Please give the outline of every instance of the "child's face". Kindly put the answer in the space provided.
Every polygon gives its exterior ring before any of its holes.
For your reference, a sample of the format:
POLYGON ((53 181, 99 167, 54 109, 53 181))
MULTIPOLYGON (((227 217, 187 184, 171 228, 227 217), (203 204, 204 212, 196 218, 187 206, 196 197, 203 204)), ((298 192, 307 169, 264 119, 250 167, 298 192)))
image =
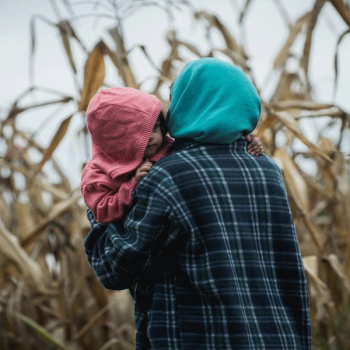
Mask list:
POLYGON ((144 158, 150 158, 158 151, 161 146, 163 142, 163 138, 162 134, 159 120, 158 119, 154 127, 148 143, 145 151, 144 158))

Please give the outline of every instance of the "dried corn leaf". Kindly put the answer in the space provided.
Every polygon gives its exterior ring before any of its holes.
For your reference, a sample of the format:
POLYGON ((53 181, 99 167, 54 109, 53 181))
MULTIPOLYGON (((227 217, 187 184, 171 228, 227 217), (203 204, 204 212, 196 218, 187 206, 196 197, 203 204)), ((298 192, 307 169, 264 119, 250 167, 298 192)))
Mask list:
POLYGON ((198 21, 200 19, 204 19, 207 21, 209 25, 209 29, 213 27, 217 29, 222 34, 225 41, 225 43, 228 49, 238 53, 242 56, 243 59, 247 60, 248 56, 243 47, 238 44, 234 37, 228 29, 218 18, 218 17, 205 11, 200 11, 195 13, 195 17, 198 21))
MULTIPOLYGON (((347 247, 345 256, 344 271, 345 274, 350 281, 350 244, 349 239, 348 237, 347 247)), ((350 208, 349 204, 347 207, 348 208, 350 208)), ((349 212, 348 210, 347 212, 349 212)), ((349 230, 348 231, 349 233, 349 230)))
POLYGON ((34 225, 33 217, 31 211, 31 207, 30 209, 29 203, 25 203, 17 202, 15 205, 17 219, 18 221, 18 233, 17 238, 18 236, 21 241, 24 237, 23 236, 24 233, 29 231, 30 227, 33 227, 34 225))
MULTIPOLYGON (((51 162, 54 169, 60 178, 61 179, 61 183, 56 188, 64 191, 69 194, 71 190, 70 180, 69 180, 67 175, 63 172, 61 168, 57 163, 54 158, 51 158, 51 162)), ((31 136, 19 130, 16 130, 16 134, 20 135, 23 139, 27 141, 30 146, 42 153, 44 153, 44 148, 37 143, 31 136)), ((25 159, 25 163, 30 164, 31 164, 29 168, 33 167, 29 157, 25 157, 25 153, 21 156, 25 159)), ((51 192, 56 195, 60 198, 61 198, 61 195, 60 195, 54 191, 50 190, 48 191, 51 192)), ((40 182, 36 183, 40 186, 40 182)), ((63 197, 62 199, 64 199, 67 197, 63 197)), ((44 188, 47 189, 49 188, 44 188)))
POLYGON ((175 30, 169 30, 166 35, 166 39, 170 46, 171 50, 170 54, 169 54, 168 58, 164 59, 166 60, 170 57, 174 58, 172 59, 177 59, 181 60, 181 58, 178 51, 179 43, 177 38, 177 34, 175 30))
POLYGON ((18 267, 23 274, 25 280, 27 284, 36 285, 39 290, 45 290, 44 286, 48 282, 43 270, 40 265, 30 258, 20 245, 18 240, 12 233, 8 231, 6 227, 0 222, 0 241, 1 239, 0 250, 2 255, 14 262, 18 267))
POLYGON ((341 42, 346 35, 350 33, 350 29, 347 30, 341 34, 338 40, 336 47, 336 51, 334 59, 334 69, 335 73, 334 78, 334 87, 333 96, 333 100, 335 100, 336 92, 337 92, 338 74, 338 57, 339 47, 341 42))
POLYGON ((333 118, 342 118, 343 121, 344 119, 344 111, 340 110, 335 110, 334 107, 331 109, 320 110, 322 111, 317 113, 313 112, 303 111, 304 112, 300 115, 298 115, 294 116, 294 119, 299 120, 299 119, 312 118, 316 118, 325 116, 333 118))
POLYGON ((74 73, 77 73, 77 69, 76 66, 72 52, 70 42, 70 38, 75 37, 77 37, 76 36, 73 29, 68 21, 64 20, 60 22, 56 24, 56 25, 60 32, 62 42, 69 62, 72 69, 74 73))
POLYGON ((350 27, 350 11, 343 0, 330 0, 330 1, 348 26, 350 27))
POLYGON ((318 273, 318 257, 314 255, 312 256, 308 256, 303 258, 304 267, 308 281, 308 285, 311 309, 310 310, 310 314, 313 324, 315 324, 321 320, 326 323, 328 323, 331 315, 328 305, 332 302, 330 293, 327 285, 319 278, 318 273))
POLYGON ((28 186, 27 191, 28 200, 32 208, 35 223, 36 223, 48 215, 51 209, 47 204, 47 203, 44 199, 43 193, 40 191, 34 186, 28 186))
POLYGON ((266 130, 267 130, 271 131, 273 124, 276 123, 276 119, 273 115, 269 114, 267 114, 266 118, 261 118, 257 129, 257 137, 262 138, 266 130))
POLYGON ((239 19, 239 23, 242 23, 244 19, 245 16, 247 15, 249 6, 251 4, 251 0, 246 0, 243 10, 241 12, 239 19))
POLYGON ((101 40, 94 48, 89 55, 87 60, 85 64, 84 73, 84 83, 79 104, 79 111, 86 111, 88 105, 93 96, 95 95, 103 83, 105 76, 105 64, 103 56, 104 53, 105 43, 101 40))
POLYGON ((109 56, 113 64, 114 64, 118 71, 120 76, 122 77, 121 68, 121 62, 119 61, 117 53, 109 48, 103 41, 100 41, 100 46, 101 52, 105 55, 109 56))
POLYGON ((44 339, 49 343, 50 343, 56 347, 63 350, 70 350, 70 348, 62 343, 62 342, 55 338, 46 330, 36 322, 32 319, 27 316, 20 313, 14 313, 16 317, 20 319, 26 324, 36 333, 44 339))
POLYGON ((185 47, 190 51, 195 54, 195 55, 199 57, 203 57, 203 56, 199 51, 193 44, 183 41, 178 41, 178 45, 181 45, 185 47))
MULTIPOLYGON (((11 209, 7 202, 5 198, 6 196, 2 186, 1 190, 0 201, 0 213, 1 213, 0 217, 5 226, 10 227, 10 224, 12 220, 11 209)), ((1 158, 0 160, 1 162, 1 158)))
POLYGON ((272 102, 287 100, 310 100, 310 95, 309 91, 306 87, 306 82, 304 82, 299 74, 295 73, 290 73, 286 71, 283 71, 280 77, 280 79, 275 89, 275 91, 271 99, 272 102), (300 86, 299 90, 295 90, 295 86, 300 86))
MULTIPOLYGON (((342 287, 344 292, 348 294, 349 297, 350 295, 350 280, 345 274, 342 267, 338 257, 334 254, 332 254, 325 258, 323 259, 328 262, 334 272, 338 278, 338 280, 340 283, 342 287)), ((341 302, 341 300, 338 301, 341 302)))
POLYGON ((12 107, 11 111, 9 113, 6 121, 9 121, 15 119, 15 117, 19 114, 31 109, 35 109, 41 107, 47 106, 55 104, 62 104, 70 102, 73 99, 70 97, 64 97, 64 98, 57 100, 48 101, 43 103, 35 104, 28 106, 22 107, 18 107, 17 104, 17 100, 16 102, 12 107))
POLYGON ((216 52, 220 52, 224 54, 230 58, 234 63, 242 67, 244 69, 242 70, 250 71, 250 68, 245 59, 237 53, 229 49, 212 48, 208 55, 211 55, 216 52))
POLYGON ((44 152, 42 160, 38 163, 36 167, 34 172, 34 176, 39 173, 44 165, 51 157, 53 153, 56 149, 64 137, 66 133, 72 117, 74 115, 71 115, 63 121, 55 134, 48 147, 44 152))
POLYGON ((159 90, 164 83, 168 81, 169 82, 173 81, 174 76, 173 75, 173 61, 182 59, 179 56, 178 49, 178 45, 176 37, 176 32, 172 30, 170 30, 167 34, 167 40, 171 48, 171 52, 169 54, 163 61, 161 67, 161 76, 159 77, 155 87, 152 93, 158 97, 160 97, 159 94, 159 90))
POLYGON ((331 108, 334 106, 330 104, 315 103, 317 102, 310 101, 290 100, 284 100, 286 101, 282 101, 271 103, 270 106, 275 109, 283 110, 291 108, 303 109, 310 110, 321 110, 331 108))
POLYGON ((122 36, 119 31, 118 27, 114 27, 109 29, 108 31, 111 36, 114 40, 117 46, 117 57, 120 63, 119 66, 120 68, 119 73, 127 87, 137 88, 138 86, 135 77, 131 68, 129 62, 127 55, 127 51, 125 47, 124 40, 122 36))
POLYGON ((289 56, 289 52, 291 47, 294 43, 296 38, 301 31, 303 26, 306 22, 310 20, 312 13, 313 12, 308 12, 300 17, 295 23, 290 30, 289 36, 286 42, 281 49, 277 55, 274 61, 273 65, 274 69, 278 68, 280 66, 284 65, 287 60, 289 56))
POLYGON ((273 114, 301 141, 307 146, 317 155, 326 161, 330 163, 332 163, 333 162, 331 158, 324 152, 306 138, 300 131, 295 123, 294 119, 287 113, 283 112, 278 112, 273 114))
MULTIPOLYGON (((33 180, 33 184, 37 185, 41 189, 50 193, 57 198, 61 200, 67 199, 68 195, 67 193, 55 187, 48 183, 43 182, 42 180, 37 177, 36 176, 33 180)), ((0 167, 5 166, 15 171, 23 174, 27 179, 31 178, 31 172, 25 168, 20 166, 19 165, 7 162, 2 159, 0 159, 0 167)))
POLYGON ((327 286, 318 276, 318 271, 317 256, 310 256, 306 257, 303 257, 304 268, 314 282, 314 285, 319 292, 319 295, 324 298, 322 298, 323 303, 324 302, 328 300, 329 300, 329 294, 327 286))
POLYGON ((107 350, 111 348, 112 348, 113 345, 120 345, 122 350, 134 350, 134 347, 131 346, 127 344, 121 340, 117 338, 112 338, 103 345, 99 350, 107 350))
POLYGON ((59 176, 61 180, 61 182, 59 186, 59 188, 69 193, 71 192, 71 188, 70 181, 68 177, 57 163, 53 157, 51 160, 53 168, 59 176))
POLYGON ((281 149, 277 149, 272 157, 279 159, 279 160, 283 167, 283 171, 285 179, 288 183, 289 187, 293 194, 294 198, 299 204, 298 206, 302 208, 303 212, 308 212, 309 210, 308 188, 306 183, 302 175, 299 170, 295 165, 293 161, 285 151, 281 149))
POLYGON ((115 305, 115 301, 112 299, 107 305, 102 308, 90 318, 88 322, 75 334, 73 338, 76 339, 78 339, 92 327, 93 327, 97 319, 101 317, 115 305))
POLYGON ((146 47, 143 45, 138 45, 135 47, 139 47, 144 54, 148 61, 154 69, 160 73, 161 73, 160 69, 157 66, 153 60, 150 56, 148 52, 146 47))
POLYGON ((319 183, 309 176, 304 173, 303 172, 303 177, 307 184, 310 189, 311 189, 318 195, 317 198, 319 198, 319 196, 322 198, 326 199, 328 202, 338 200, 336 199, 338 198, 334 197, 334 193, 330 193, 325 190, 319 183))
POLYGON ((296 167, 291 159, 286 152, 280 149, 277 149, 274 154, 274 158, 279 160, 282 165, 283 174, 285 178, 285 182, 288 192, 290 196, 294 202, 298 210, 302 215, 302 219, 313 241, 318 252, 321 253, 323 250, 322 245, 320 241, 319 234, 313 224, 309 217, 308 212, 308 204, 307 189, 306 184, 304 180, 296 167))
POLYGON ((60 215, 67 210, 81 198, 81 194, 77 193, 70 198, 57 204, 50 210, 50 214, 43 220, 40 222, 24 236, 27 237, 20 244, 25 247, 33 242, 38 239, 38 237, 42 234, 43 230, 49 223, 60 215))
POLYGON ((304 70, 307 77, 308 74, 309 59, 310 53, 312 40, 312 36, 314 28, 315 28, 318 17, 323 7, 327 0, 316 0, 314 4, 313 10, 311 11, 312 15, 310 19, 308 21, 306 35, 306 39, 305 41, 303 55, 300 62, 300 65, 304 70))

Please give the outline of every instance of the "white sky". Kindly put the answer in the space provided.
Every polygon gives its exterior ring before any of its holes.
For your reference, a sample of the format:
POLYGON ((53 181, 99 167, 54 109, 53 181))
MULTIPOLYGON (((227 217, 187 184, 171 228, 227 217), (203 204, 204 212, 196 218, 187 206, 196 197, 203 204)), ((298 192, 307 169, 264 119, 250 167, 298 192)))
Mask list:
MULTIPOLYGON (((0 108, 3 116, 15 98, 29 86, 30 19, 33 14, 40 14, 53 22, 57 20, 50 0, 0 0, 0 108)), ((338 93, 335 101, 332 101, 334 72, 334 57, 337 40, 347 27, 330 3, 325 3, 313 37, 313 46, 310 63, 310 77, 316 88, 313 93, 317 102, 333 102, 350 112, 350 35, 344 38, 340 48, 338 93)), ((276 82, 269 76, 273 60, 288 36, 286 23, 277 8, 274 0, 253 0, 245 22, 245 46, 250 57, 250 64, 258 86, 268 95, 276 82)), ((38 19, 36 27, 35 84, 76 95, 73 79, 56 30, 38 19)), ((145 45, 155 62, 159 65, 168 52, 168 47, 165 43, 165 37, 169 24, 166 14, 158 8, 147 7, 135 13, 124 21, 125 38, 128 49, 137 44, 145 45)), ((64 141, 55 152, 55 156, 71 179, 74 187, 79 185, 82 162, 86 160, 81 143, 76 134, 83 124, 82 117, 75 116, 64 141)), ((48 120, 54 108, 43 108, 24 113, 18 117, 18 127, 26 131, 35 132, 40 124, 46 120, 46 124, 37 135, 37 140, 44 146, 48 144, 63 119, 69 115, 73 108, 69 106, 48 120)), ((242 40, 240 30, 236 25, 239 14, 234 4, 241 8, 246 0, 191 0, 197 10, 207 9, 216 14, 231 30, 238 41, 242 40)), ((178 39, 196 44, 204 54, 207 50, 204 26, 192 19, 190 11, 182 7, 182 11, 175 11, 175 25, 178 30, 178 39)), ((94 18, 81 18, 75 22, 75 29, 89 50, 102 36, 109 45, 113 45, 105 29, 113 25, 113 21, 101 20, 95 25, 94 18)), ((292 23, 301 15, 312 8, 314 0, 280 0, 287 11, 292 23)), ((139 80, 154 74, 153 69, 137 49, 131 56, 133 67, 139 80)), ((121 83, 110 65, 107 70, 106 82, 112 85, 121 83)), ((84 63, 84 56, 77 45, 73 45, 77 65, 81 68, 84 63)), ((23 103, 28 104, 50 98, 50 95, 35 94, 23 103)), ((77 13, 91 13, 92 4, 88 5, 76 5, 73 10, 77 13)), ((62 5, 63 1, 56 0, 62 16, 67 18, 67 12, 62 5)), ((303 42, 299 40, 293 48, 293 52, 300 54, 303 42)), ((221 46, 222 37, 213 35, 214 46, 221 46)), ((188 59, 195 58, 188 53, 188 59)), ((293 61, 289 67, 293 70, 293 61)))

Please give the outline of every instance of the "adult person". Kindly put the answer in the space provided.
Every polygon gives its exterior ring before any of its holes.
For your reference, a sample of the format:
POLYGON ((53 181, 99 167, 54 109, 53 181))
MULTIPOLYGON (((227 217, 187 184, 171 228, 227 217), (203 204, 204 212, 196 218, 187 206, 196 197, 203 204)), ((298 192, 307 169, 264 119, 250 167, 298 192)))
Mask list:
POLYGON ((136 349, 212 350, 221 349, 258 350, 311 350, 307 285, 287 196, 280 171, 274 162, 265 155, 255 157, 248 154, 241 130, 249 132, 255 128, 260 110, 260 102, 255 89, 241 70, 231 64, 212 58, 204 58, 188 63, 172 85, 172 98, 166 122, 169 133, 176 139, 173 152, 155 164, 148 174, 135 189, 133 208, 123 223, 98 224, 89 211, 91 230, 85 241, 86 255, 102 284, 109 289, 126 289, 136 285, 134 298, 135 306, 136 349))

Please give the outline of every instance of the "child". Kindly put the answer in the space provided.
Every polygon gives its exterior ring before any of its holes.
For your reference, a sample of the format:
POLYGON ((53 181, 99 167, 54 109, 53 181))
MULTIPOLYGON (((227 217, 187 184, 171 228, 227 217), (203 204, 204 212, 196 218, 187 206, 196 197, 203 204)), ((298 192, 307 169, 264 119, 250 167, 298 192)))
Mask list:
MULTIPOLYGON (((92 158, 85 167, 82 175, 81 190, 86 204, 92 212, 96 221, 106 224, 116 220, 122 220, 131 206, 133 191, 142 178, 146 176, 156 161, 167 155, 173 141, 170 137, 166 136, 165 121, 162 111, 162 103, 154 96, 132 88, 116 87, 101 90, 96 94, 89 104, 87 112, 87 125, 92 141, 92 158)), ((261 141, 254 137, 251 141, 249 136, 245 138, 249 142, 248 151, 252 154, 257 155, 263 153, 261 141)))

